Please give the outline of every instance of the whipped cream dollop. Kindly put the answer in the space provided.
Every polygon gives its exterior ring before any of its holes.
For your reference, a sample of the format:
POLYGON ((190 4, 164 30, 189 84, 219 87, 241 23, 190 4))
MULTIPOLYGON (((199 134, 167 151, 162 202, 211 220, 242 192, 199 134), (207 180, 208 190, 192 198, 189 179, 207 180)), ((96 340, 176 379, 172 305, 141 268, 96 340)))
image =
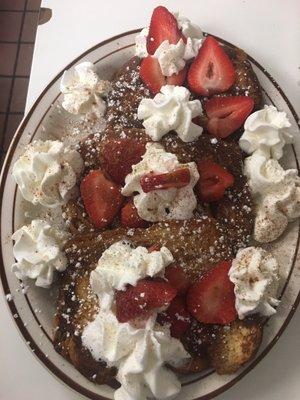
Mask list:
POLYGON ((48 288, 53 281, 55 271, 65 271, 67 264, 67 259, 62 249, 67 234, 61 230, 57 230, 44 220, 34 219, 29 226, 23 226, 11 236, 15 243, 13 247, 13 253, 16 260, 12 267, 13 271, 19 279, 23 280, 27 277, 31 279, 35 279, 35 285, 48 288))
POLYGON ((157 143, 148 143, 146 146, 146 152, 142 158, 141 162, 132 166, 132 173, 128 174, 125 179, 125 185, 122 190, 123 196, 130 196, 137 192, 138 194, 133 197, 134 204, 137 209, 139 215, 143 220, 154 222, 174 219, 183 220, 191 218, 197 205, 197 201, 193 189, 199 178, 199 175, 196 164, 193 162, 186 164, 180 164, 175 154, 169 153, 164 150, 163 146, 157 143), (189 184, 181 188, 171 188, 160 190, 155 190, 145 193, 142 188, 140 182, 141 177, 150 172, 159 173, 165 173, 188 166, 191 178, 189 184))
POLYGON ((93 63, 89 62, 83 62, 64 72, 60 85, 60 89, 64 96, 63 95, 62 107, 71 114, 82 114, 93 113, 100 118, 105 112, 106 108, 106 104, 103 99, 108 93, 111 87, 111 83, 100 79, 96 72, 96 69, 93 63))
POLYGON ((277 261, 271 254, 259 247, 249 247, 238 251, 236 256, 229 271, 229 278, 234 285, 234 289, 236 300, 235 304, 240 320, 251 314, 258 313, 265 316, 270 316, 276 312, 275 307, 280 303, 276 298, 279 280, 279 266, 277 261))
MULTIPOLYGON (((130 242, 120 241, 110 246, 102 255, 98 262, 96 269, 91 272, 91 285, 94 292, 102 294, 106 293, 109 297, 105 296, 107 301, 105 303, 110 301, 112 297, 110 290, 124 290, 127 284, 135 285, 137 281, 146 277, 163 276, 166 267, 174 261, 172 254, 164 245, 160 250, 149 252, 146 247, 139 246, 134 249, 130 242)), ((105 301, 102 297, 101 302, 105 301)))
POLYGON ((12 174, 24 198, 35 205, 39 204, 49 207, 53 207, 64 203, 77 193, 76 183, 77 179, 83 168, 83 161, 79 153, 57 140, 53 141, 49 140, 45 141, 37 140, 27 146, 24 153, 15 163, 13 167, 12 174))
POLYGON ((292 169, 284 170, 276 159, 268 159, 267 154, 257 151, 251 156, 246 158, 244 172, 248 179, 248 183, 252 192, 254 200, 256 204, 256 215, 254 229, 254 239, 260 243, 270 242, 276 239, 283 233, 287 226, 289 221, 292 221, 300 216, 300 179, 296 169, 292 169))
MULTIPOLYGON (((201 28, 186 18, 181 16, 177 12, 172 13, 177 20, 178 25, 186 39, 186 44, 182 39, 176 44, 170 44, 168 40, 163 41, 153 54, 158 60, 162 71, 165 76, 170 76, 177 73, 184 68, 187 60, 196 57, 203 42, 204 37, 201 28)), ((147 27, 142 30, 136 37, 135 42, 135 55, 141 58, 144 58, 148 56, 147 45, 147 37, 149 34, 149 28, 147 27)))
POLYGON ((147 249, 143 247, 133 248, 128 242, 117 242, 104 252, 90 278, 92 288, 99 298, 100 309, 94 320, 87 325, 82 334, 82 343, 91 353, 95 360, 103 360, 110 366, 118 367, 117 379, 121 384, 120 388, 115 391, 114 398, 118 400, 146 400, 148 396, 165 399, 178 393, 181 386, 179 381, 173 373, 165 367, 165 363, 179 363, 190 357, 180 341, 171 337, 169 327, 162 327, 156 323, 156 312, 145 323, 143 327, 137 327, 129 323, 120 323, 115 316, 113 300, 115 289, 124 289, 127 283, 135 284, 138 279, 147 276, 162 276, 165 268, 173 259, 172 255, 167 248, 163 247, 160 251, 149 253, 147 249))
POLYGON ((258 150, 269 153, 269 157, 279 160, 283 154, 283 147, 288 143, 292 143, 293 138, 288 129, 291 125, 285 112, 279 112, 275 106, 265 105, 263 109, 252 113, 246 120, 244 126, 244 132, 240 139, 239 144, 242 150, 249 154, 251 154, 258 150))
POLYGON ((190 142, 195 140, 202 134, 203 128, 192 122, 192 119, 202 114, 202 107, 199 100, 190 100, 190 94, 189 90, 181 86, 166 85, 161 87, 161 92, 157 94, 153 99, 142 99, 138 108, 138 118, 142 120, 147 134, 155 141, 159 141, 164 135, 173 130, 178 134, 182 141, 186 142, 190 142))

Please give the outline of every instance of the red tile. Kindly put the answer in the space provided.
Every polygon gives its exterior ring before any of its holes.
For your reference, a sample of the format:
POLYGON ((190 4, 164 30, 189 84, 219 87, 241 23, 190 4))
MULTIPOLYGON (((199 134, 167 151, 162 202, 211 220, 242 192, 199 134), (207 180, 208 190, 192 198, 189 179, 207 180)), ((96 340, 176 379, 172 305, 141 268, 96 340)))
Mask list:
POLYGON ((12 139, 23 117, 23 114, 9 114, 8 119, 7 125, 4 137, 3 148, 4 151, 6 152, 8 149, 12 139))
POLYGON ((29 10, 39 10, 41 4, 41 0, 28 0, 26 9, 29 10))
POLYGON ((18 58, 16 71, 16 75, 27 76, 30 74, 34 45, 32 44, 21 44, 20 47, 18 58))
POLYGON ((23 12, 0 12, 0 35, 1 41, 9 41, 16 42, 18 41, 21 27, 22 13, 23 12))
POLYGON ((12 98, 10 108, 10 112, 24 112, 28 86, 29 80, 28 78, 15 78, 13 90, 12 94, 12 98))
POLYGON ((35 39, 38 21, 38 13, 31 12, 27 12, 25 16, 23 29, 22 32, 21 41, 29 41, 33 42, 35 39))
POLYGON ((12 80, 11 78, 0 78, 0 112, 5 112, 7 111, 7 107, 9 100, 10 92, 11 88, 12 80))
POLYGON ((0 10, 23 10, 25 6, 25 0, 0 0, 0 10))
POLYGON ((0 54, 1 58, 0 67, 0 75, 12 75, 16 58, 17 49, 17 45, 15 44, 11 44, 1 43, 0 41, 0 54))

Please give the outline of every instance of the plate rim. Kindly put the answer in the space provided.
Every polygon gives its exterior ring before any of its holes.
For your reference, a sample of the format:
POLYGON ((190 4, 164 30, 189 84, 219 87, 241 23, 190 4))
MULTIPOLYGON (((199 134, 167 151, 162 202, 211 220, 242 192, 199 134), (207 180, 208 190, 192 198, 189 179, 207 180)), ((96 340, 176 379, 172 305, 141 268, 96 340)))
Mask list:
MULTIPOLYGON (((71 67, 84 57, 95 50, 118 39, 141 31, 141 28, 121 33, 98 43, 85 51, 74 59, 58 73, 54 77, 44 88, 26 114, 17 128, 7 152, 1 171, 0 180, 0 193, 3 193, 11 161, 15 151, 16 146, 24 131, 29 120, 43 97, 53 85, 61 76, 63 72, 71 67)), ((5 301, 9 311, 10 316, 14 322, 20 335, 25 342, 31 342, 29 347, 34 353, 39 362, 46 368, 60 381, 71 389, 87 397, 92 400, 108 400, 108 398, 96 393, 92 392, 75 381, 67 375, 51 361, 46 356, 41 350, 20 318, 15 318, 12 316, 18 312, 13 301, 5 301)), ((293 316, 300 302, 300 290, 288 314, 280 328, 277 334, 259 355, 237 376, 229 382, 207 394, 197 398, 194 400, 209 400, 226 391, 238 382, 254 368, 269 352, 277 342, 287 327, 293 316)), ((265 75, 278 91, 286 103, 295 120, 299 122, 299 118, 295 110, 290 101, 280 86, 270 73, 263 68, 255 59, 245 52, 248 59, 265 75)), ((5 271, 1 245, 0 252, 0 278, 4 296, 10 293, 9 286, 7 281, 5 271)), ((233 47, 233 44, 223 39, 209 33, 205 33, 213 36, 219 41, 224 44, 233 47)), ((295 250, 295 257, 293 264, 296 262, 296 257, 299 251, 299 246, 295 250)), ((1 195, 0 202, 0 210, 2 210, 3 197, 1 195)), ((1 214, 0 215, 0 227, 2 225, 1 214)), ((298 165, 297 153, 295 158, 298 165)))

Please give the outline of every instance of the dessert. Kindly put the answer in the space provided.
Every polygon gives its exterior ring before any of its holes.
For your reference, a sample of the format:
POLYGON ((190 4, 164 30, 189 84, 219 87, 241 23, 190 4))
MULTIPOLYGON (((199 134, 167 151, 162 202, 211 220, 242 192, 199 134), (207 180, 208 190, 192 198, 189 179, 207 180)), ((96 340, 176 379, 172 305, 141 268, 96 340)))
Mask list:
POLYGON ((180 376, 188 374, 198 374, 211 367, 219 374, 232 374, 254 357, 261 343, 265 319, 276 313, 280 275, 279 262, 263 245, 281 236, 289 223, 300 216, 300 182, 296 169, 284 170, 280 163, 285 145, 291 143, 290 123, 285 113, 263 103, 259 82, 242 50, 222 45, 212 36, 204 35, 199 26, 159 5, 153 12, 150 25, 137 35, 134 55, 109 81, 102 81, 93 63, 85 62, 64 73, 61 84, 61 111, 72 114, 90 124, 104 117, 104 129, 74 140, 34 141, 14 165, 13 175, 25 200, 44 210, 43 218, 34 219, 13 234, 15 262, 13 269, 19 279, 35 279, 35 285, 47 287, 57 278, 59 290, 54 326, 54 348, 91 381, 115 387, 115 399, 167 398, 180 392, 180 376), (64 218, 58 227, 49 219, 53 212, 64 218))

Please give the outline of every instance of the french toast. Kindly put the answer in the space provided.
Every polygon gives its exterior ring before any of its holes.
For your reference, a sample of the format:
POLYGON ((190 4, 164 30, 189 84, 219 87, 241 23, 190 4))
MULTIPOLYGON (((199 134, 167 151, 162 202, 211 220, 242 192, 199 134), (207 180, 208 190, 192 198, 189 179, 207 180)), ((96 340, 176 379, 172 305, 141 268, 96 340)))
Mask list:
MULTIPOLYGON (((234 182, 219 201, 208 204, 200 201, 192 219, 184 221, 168 221, 151 224, 145 228, 124 228, 117 217, 107 229, 95 228, 87 216, 80 200, 70 200, 64 211, 72 237, 67 242, 64 249, 70 265, 62 276, 55 325, 55 349, 73 364, 87 378, 98 383, 115 384, 116 369, 107 367, 105 363, 95 361, 81 342, 81 333, 85 326, 94 319, 99 307, 97 298, 91 290, 89 278, 103 252, 116 242, 127 240, 135 246, 167 246, 192 283, 196 281, 220 261, 232 259, 239 248, 247 246, 253 227, 253 206, 249 188, 243 173, 243 155, 235 140, 224 140, 211 136, 206 129, 206 119, 205 112, 199 121, 204 130, 202 135, 193 142, 185 143, 172 131, 165 135, 160 142, 167 152, 175 154, 179 162, 184 164, 201 160, 211 160, 226 169, 234 178, 234 182)), ((231 374, 254 356, 260 344, 262 336, 262 322, 256 318, 248 318, 242 321, 238 320, 225 327, 216 325, 207 326, 193 320, 182 342, 191 357, 189 361, 179 366, 168 366, 178 374, 198 373, 210 367, 214 368, 219 374, 231 374)), ((151 141, 137 115, 137 109, 142 99, 154 97, 139 75, 141 60, 137 57, 133 57, 113 76, 112 89, 107 96, 106 125, 104 132, 90 136, 80 143, 79 150, 85 165, 84 176, 90 171, 102 168, 105 162, 103 151, 107 143, 116 140, 132 139, 144 145, 151 141)), ((241 49, 224 46, 234 66, 236 77, 235 85, 220 96, 249 96, 254 100, 255 108, 259 108, 262 98, 260 85, 248 59, 241 49)), ((205 97, 193 94, 193 98, 198 98, 204 105, 205 97)))

